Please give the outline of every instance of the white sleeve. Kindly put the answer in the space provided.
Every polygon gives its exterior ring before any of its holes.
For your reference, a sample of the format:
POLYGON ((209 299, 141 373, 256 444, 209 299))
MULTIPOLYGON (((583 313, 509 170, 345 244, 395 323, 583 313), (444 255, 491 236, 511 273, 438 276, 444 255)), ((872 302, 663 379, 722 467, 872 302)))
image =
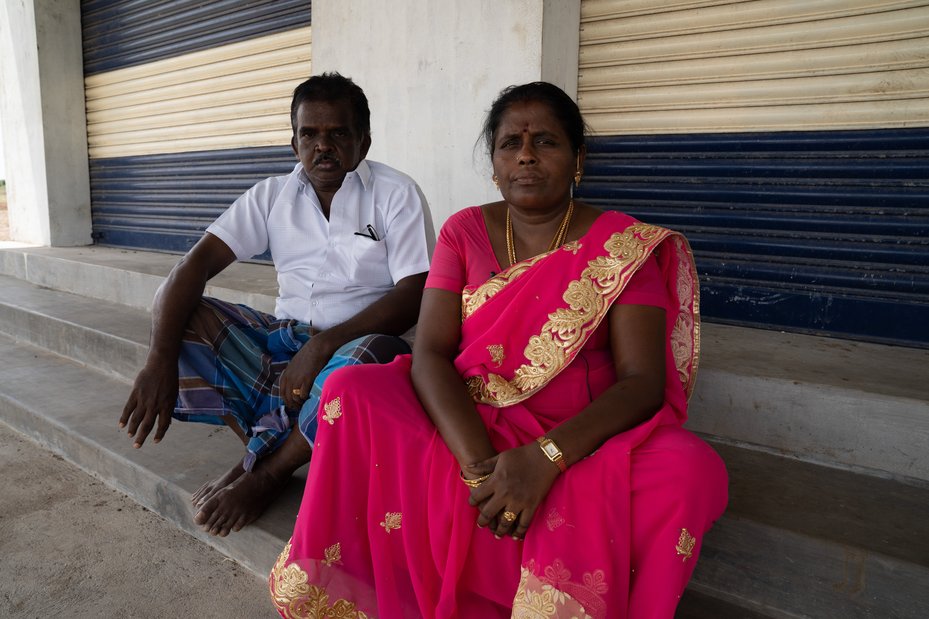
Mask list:
POLYGON ((277 196, 279 183, 275 182, 277 178, 269 178, 258 183, 241 196, 208 227, 206 231, 218 237, 229 246, 239 261, 264 253, 269 247, 267 224, 270 208, 277 196))
POLYGON ((419 187, 413 182, 408 182, 390 194, 385 240, 390 274, 394 284, 408 276, 428 271, 431 255, 435 245, 435 233, 428 204, 419 187))

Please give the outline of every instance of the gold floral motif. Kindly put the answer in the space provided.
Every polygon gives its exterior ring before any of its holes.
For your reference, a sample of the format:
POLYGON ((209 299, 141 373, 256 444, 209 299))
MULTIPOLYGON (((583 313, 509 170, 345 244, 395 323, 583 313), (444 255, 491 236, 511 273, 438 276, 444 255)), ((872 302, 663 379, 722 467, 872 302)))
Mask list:
POLYGON ((341 546, 338 542, 325 549, 324 553, 325 557, 323 564, 330 566, 337 563, 341 563, 341 546))
POLYGON ((683 555, 682 562, 692 557, 692 552, 695 546, 696 540, 688 531, 686 528, 682 528, 679 539, 675 548, 678 555, 683 555))
POLYGON ((511 617, 521 619, 547 619, 559 617, 575 617, 579 619, 592 619, 579 602, 563 591, 549 583, 537 577, 526 567, 522 567, 520 580, 516 594, 514 598, 511 617))
POLYGON ((517 389, 508 381, 500 375, 491 373, 488 376, 487 388, 492 398, 498 401, 506 401, 518 397, 519 393, 517 389))
POLYGON ((486 347, 490 355, 493 362, 499 367, 502 363, 505 358, 505 350, 503 345, 497 344, 493 344, 486 347))
POLYGON ((488 300, 494 296, 508 284, 514 281, 531 268, 534 264, 548 254, 542 254, 531 259, 518 263, 501 273, 493 277, 475 288, 467 287, 462 291, 462 320, 469 316, 488 300))
POLYGON ((335 420, 342 416, 341 397, 337 397, 324 405, 324 414, 322 419, 332 425, 334 424, 335 420))
POLYGON ((328 593, 322 588, 309 583, 307 573, 296 564, 286 565, 292 548, 290 540, 280 555, 269 577, 269 585, 273 603, 282 616, 288 619, 326 617, 346 619, 368 619, 368 615, 356 609, 355 604, 341 599, 330 605, 328 593))
MULTIPOLYGON (((508 381, 501 376, 490 374, 486 386, 472 384, 473 378, 469 379, 469 391, 476 401, 497 406, 508 406, 524 400, 541 388, 568 364, 606 314, 612 302, 617 298, 633 275, 649 255, 649 250, 673 233, 667 229, 636 222, 621 233, 614 233, 603 245, 609 256, 599 256, 588 262, 579 279, 569 283, 562 297, 568 306, 552 312, 538 335, 531 337, 523 353, 528 362, 515 370, 512 379, 508 381)), ((478 289, 469 301, 472 305, 467 312, 472 312, 516 276, 512 276, 507 280, 496 283, 491 295, 489 288, 477 299, 478 289)), ((531 266, 539 257, 525 263, 531 266)))
POLYGON ((566 519, 553 507, 546 515, 546 525, 549 530, 553 531, 566 523, 566 519))
POLYGON ((400 529, 401 527, 402 513, 398 512, 387 512, 385 515, 385 520, 379 524, 383 527, 388 534, 394 529, 400 529))

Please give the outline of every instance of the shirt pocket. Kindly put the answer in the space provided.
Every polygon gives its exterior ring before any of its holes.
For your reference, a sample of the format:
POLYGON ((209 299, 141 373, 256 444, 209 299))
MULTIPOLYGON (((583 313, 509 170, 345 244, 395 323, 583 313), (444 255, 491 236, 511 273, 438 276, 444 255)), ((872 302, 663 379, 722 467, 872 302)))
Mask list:
POLYGON ((351 259, 354 275, 354 279, 357 283, 378 286, 388 285, 392 283, 389 268, 386 242, 382 239, 376 241, 368 237, 356 235, 352 242, 351 259))

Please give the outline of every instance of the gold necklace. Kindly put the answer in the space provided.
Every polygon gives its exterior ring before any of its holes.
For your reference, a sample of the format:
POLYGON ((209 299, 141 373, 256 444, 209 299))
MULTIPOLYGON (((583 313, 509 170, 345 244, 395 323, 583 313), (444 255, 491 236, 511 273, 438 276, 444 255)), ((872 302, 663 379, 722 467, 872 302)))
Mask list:
MULTIPOLYGON (((562 246, 566 240, 567 232, 569 228, 574 208, 573 198, 570 199, 568 208, 554 237, 548 249, 550 251, 562 246)), ((517 262, 516 258, 515 245, 509 207, 507 207, 505 223, 505 233, 508 259, 510 267, 517 262)))

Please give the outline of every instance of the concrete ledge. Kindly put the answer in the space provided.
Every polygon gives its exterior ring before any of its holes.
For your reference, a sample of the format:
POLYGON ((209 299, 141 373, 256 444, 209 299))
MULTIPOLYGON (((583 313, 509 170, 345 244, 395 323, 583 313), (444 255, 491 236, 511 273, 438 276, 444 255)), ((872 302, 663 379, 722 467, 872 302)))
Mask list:
POLYGON ((929 597, 925 585, 929 580, 929 569, 845 545, 726 515, 705 537, 703 551, 689 587, 695 593, 719 599, 771 618, 792 619, 807 617, 844 619, 850 617, 929 617, 929 597))
MULTIPOLYGON (((929 351, 703 323, 701 360, 696 389, 692 399, 688 428, 727 443, 747 445, 809 461, 858 469, 911 482, 929 483, 929 460, 923 446, 929 442, 929 407, 925 387, 929 382, 929 351)), ((28 282, 142 310, 149 310, 153 294, 178 258, 173 255, 104 248, 25 248, 0 248, 0 272, 28 282)), ((206 293, 272 312, 277 288, 274 270, 266 265, 235 263, 212 281, 206 293)), ((138 361, 120 368, 108 367, 131 381, 138 361)), ((140 343, 147 341, 148 323, 127 339, 140 343)), ((61 352, 81 362, 96 366, 97 360, 61 352)), ((97 328, 89 320, 81 325, 109 333, 110 327, 97 328)), ((64 319, 76 322, 85 320, 71 313, 64 319)), ((35 321, 21 316, 11 322, 35 321)), ((91 303, 86 315, 94 314, 91 303)), ((47 345, 37 338, 36 345, 47 345)))
POLYGON ((305 469, 301 469, 280 498, 260 519, 242 531, 225 538, 211 538, 194 525, 190 495, 203 483, 220 475, 244 456, 244 449, 233 434, 224 428, 192 424, 174 424, 160 445, 149 443, 137 451, 116 423, 128 392, 128 386, 87 368, 79 366, 54 355, 0 336, 0 355, 5 361, 0 368, 0 421, 27 435, 175 524, 181 529, 216 548, 259 575, 267 575, 291 533, 305 482, 305 469))
MULTIPOLYGON (((726 516, 755 522, 828 541, 836 545, 915 564, 929 570, 929 486, 916 486, 833 467, 822 466, 755 450, 710 442, 724 459, 730 476, 730 498, 726 516)), ((929 598, 929 588, 924 594, 929 598)))
MULTIPOLYGON (((78 248, 17 247, 0 249, 0 274, 18 278, 37 285, 149 311, 156 290, 180 258, 175 255, 94 247, 78 248)), ((274 270, 271 266, 251 263, 235 263, 211 280, 205 294, 236 303, 243 303, 265 312, 273 313, 278 287, 274 270)))
POLYGON ((702 355, 687 428, 732 443, 755 446, 809 461, 860 469, 913 482, 929 482, 929 458, 925 446, 929 441, 929 405, 926 388, 929 383, 929 350, 895 347, 770 331, 704 324, 702 355))

